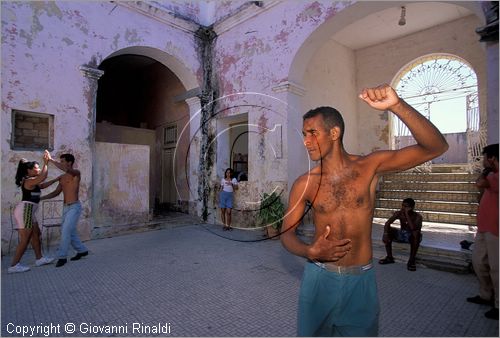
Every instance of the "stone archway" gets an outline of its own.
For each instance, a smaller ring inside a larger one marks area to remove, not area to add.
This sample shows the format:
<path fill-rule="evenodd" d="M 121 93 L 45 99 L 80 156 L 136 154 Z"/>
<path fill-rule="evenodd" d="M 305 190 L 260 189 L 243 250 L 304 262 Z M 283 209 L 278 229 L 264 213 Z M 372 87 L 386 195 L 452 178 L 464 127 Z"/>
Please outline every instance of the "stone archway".
<path fill-rule="evenodd" d="M 304 41 L 301 47 L 296 53 L 290 66 L 288 78 L 290 82 L 300 84 L 308 64 L 316 51 L 327 41 L 334 35 L 350 25 L 372 14 L 392 8 L 396 8 L 398 12 L 400 7 L 411 3 L 404 1 L 393 1 L 389 2 L 375 1 L 361 1 L 345 8 L 329 18 L 318 26 Z M 480 4 L 476 3 L 457 1 L 440 2 L 440 3 L 462 7 L 470 11 L 478 17 L 483 19 L 484 15 Z M 351 38 L 355 39 L 356 35 Z"/>
<path fill-rule="evenodd" d="M 446 137 L 450 148 L 445 154 L 432 161 L 432 163 L 449 164 L 466 164 L 470 172 L 478 171 L 480 166 L 481 150 L 486 144 L 486 112 L 479 109 L 478 79 L 476 73 L 470 63 L 455 55 L 439 53 L 422 56 L 404 66 L 393 79 L 392 84 L 399 94 L 404 99 L 434 123 Z M 398 149 L 414 142 L 407 128 L 397 117 L 390 115 L 392 134 L 391 149 Z M 430 166 L 430 162 L 425 165 Z"/>
<path fill-rule="evenodd" d="M 400 67 L 419 55 L 434 52 L 438 46 L 450 53 L 463 49 L 463 45 L 455 41 L 451 35 L 457 31 L 449 27 L 447 38 L 437 36 L 425 38 L 429 31 L 438 32 L 442 26 L 452 27 L 454 23 L 467 22 L 467 42 L 478 44 L 476 50 L 480 50 L 474 30 L 481 21 L 477 19 L 482 17 L 480 6 L 457 2 L 421 3 L 395 2 L 360 2 L 347 7 L 336 13 L 319 25 L 304 41 L 293 58 L 288 76 L 289 82 L 305 88 L 306 94 L 300 99 L 303 111 L 312 108 L 314 102 L 335 106 L 342 105 L 342 109 L 349 114 L 346 122 L 347 138 L 345 142 L 352 152 L 367 153 L 375 150 L 388 148 L 388 137 L 387 114 L 375 114 L 356 98 L 357 94 L 362 88 L 389 82 Z M 435 8 L 437 13 L 433 17 L 433 27 L 421 20 L 406 24 L 411 28 L 395 29 L 402 31 L 395 33 L 385 28 L 391 22 L 397 27 L 402 4 L 408 6 L 407 13 L 413 13 L 413 17 L 423 11 Z M 376 24 L 374 31 L 379 30 L 386 36 L 377 36 L 363 41 L 362 29 Z M 474 57 L 474 66 L 481 67 L 480 80 L 485 77 L 485 63 L 478 51 Z M 309 82 L 305 82 L 308 74 L 320 68 Z M 328 76 L 332 79 L 327 84 L 325 80 L 319 85 L 321 79 Z M 335 63 L 343 62 L 345 66 L 335 68 Z M 447 43 L 430 43 L 434 41 L 443 41 L 447 39 Z M 318 57 L 323 48 L 323 57 Z M 324 90 L 325 85 L 329 85 L 328 91 Z M 456 11 L 461 12 L 457 16 L 453 16 Z M 402 35 L 405 31 L 411 35 Z M 346 86 L 351 87 L 346 93 Z M 408 40 L 409 36 L 416 41 Z M 382 45 L 387 48 L 382 51 Z M 336 95 L 337 91 L 344 93 Z M 349 140 L 349 134 L 354 136 Z M 332 97 L 328 103 L 328 96 Z M 326 67 L 329 62 L 332 66 Z"/>
<path fill-rule="evenodd" d="M 162 64 L 173 72 L 178 78 L 187 91 L 198 88 L 199 84 L 196 77 L 178 58 L 153 47 L 143 46 L 133 46 L 124 48 L 111 54 L 104 60 L 121 55 L 128 54 L 145 56 L 155 60 Z"/>
<path fill-rule="evenodd" d="M 181 181 L 188 164 L 181 155 L 175 160 L 172 155 L 175 151 L 180 154 L 186 153 L 189 135 L 185 135 L 183 140 L 178 139 L 179 131 L 189 125 L 190 109 L 185 100 L 188 85 L 192 89 L 197 87 L 196 78 L 175 58 L 159 50 L 148 47 L 129 47 L 112 54 L 98 66 L 105 73 L 99 80 L 96 102 L 96 152 L 94 188 L 96 204 L 100 212 L 94 216 L 96 224 L 104 223 L 119 224 L 122 219 L 139 222 L 146 221 L 163 210 L 177 210 L 185 205 L 189 199 L 188 192 L 181 189 L 176 189 L 174 173 L 179 174 L 177 180 Z M 132 196 L 138 203 L 126 202 Z M 166 66 L 174 67 L 175 71 Z"/>

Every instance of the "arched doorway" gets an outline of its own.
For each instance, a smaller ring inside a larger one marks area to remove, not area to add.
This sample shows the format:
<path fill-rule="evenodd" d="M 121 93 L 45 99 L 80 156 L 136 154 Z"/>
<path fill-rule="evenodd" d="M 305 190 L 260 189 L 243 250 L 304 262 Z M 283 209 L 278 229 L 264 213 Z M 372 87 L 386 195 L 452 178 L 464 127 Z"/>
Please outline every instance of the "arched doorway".
<path fill-rule="evenodd" d="M 101 212 L 107 215 L 102 221 L 111 218 L 116 222 L 133 214 L 135 206 L 125 204 L 121 199 L 126 195 L 118 196 L 122 190 L 137 192 L 136 201 L 147 204 L 148 218 L 165 210 L 179 210 L 189 199 L 186 192 L 176 188 L 174 173 L 179 173 L 178 182 L 186 169 L 186 162 L 183 156 L 174 159 L 173 153 L 185 154 L 189 135 L 184 136 L 185 140 L 178 139 L 178 130 L 182 130 L 189 123 L 190 113 L 189 108 L 185 101 L 186 88 L 176 74 L 150 53 L 137 54 L 133 53 L 117 53 L 102 62 L 98 68 L 105 72 L 99 81 L 96 103 L 96 144 L 100 145 L 106 155 L 100 158 L 100 163 L 96 163 L 97 170 L 104 167 L 108 172 L 101 170 L 97 174 L 97 189 L 102 189 L 101 194 L 96 194 L 98 199 L 102 201 Z M 108 181 L 116 183 L 107 187 Z M 115 179 L 122 176 L 122 180 Z"/>
<path fill-rule="evenodd" d="M 485 118 L 480 116 L 478 93 L 478 82 L 476 73 L 467 61 L 454 55 L 440 53 L 423 56 L 407 64 L 393 80 L 393 86 L 401 97 L 435 124 L 438 129 L 445 135 L 450 146 L 449 150 L 431 163 L 452 164 L 466 164 L 471 173 L 479 163 L 480 152 L 485 143 Z M 392 122 L 392 149 L 399 149 L 415 142 L 408 129 L 396 116 L 390 115 Z M 430 161 L 426 166 L 431 165 Z"/>
<path fill-rule="evenodd" d="M 289 71 L 288 78 L 291 83 L 295 83 L 306 89 L 306 93 L 297 100 L 303 111 L 321 105 L 332 105 L 343 112 L 347 130 L 344 142 L 347 150 L 354 153 L 367 153 L 378 150 L 390 148 L 391 130 L 387 120 L 388 113 L 375 115 L 365 105 L 358 102 L 357 93 L 363 88 L 388 82 L 410 60 L 436 50 L 436 46 L 451 53 L 460 53 L 463 49 L 462 37 L 468 41 L 469 36 L 460 35 L 459 42 L 451 36 L 457 31 L 449 28 L 445 35 L 442 28 L 460 24 L 475 27 L 479 7 L 471 3 L 445 2 L 424 2 L 404 3 L 407 13 L 411 13 L 414 19 L 403 26 L 397 25 L 401 15 L 401 3 L 389 2 L 358 2 L 337 13 L 319 26 L 304 42 L 295 55 Z M 431 22 L 427 20 L 426 13 L 433 13 Z M 474 66 L 478 65 L 481 58 L 474 57 Z M 301 157 L 296 163 L 305 163 Z M 484 72 L 479 74 L 484 79 Z"/>

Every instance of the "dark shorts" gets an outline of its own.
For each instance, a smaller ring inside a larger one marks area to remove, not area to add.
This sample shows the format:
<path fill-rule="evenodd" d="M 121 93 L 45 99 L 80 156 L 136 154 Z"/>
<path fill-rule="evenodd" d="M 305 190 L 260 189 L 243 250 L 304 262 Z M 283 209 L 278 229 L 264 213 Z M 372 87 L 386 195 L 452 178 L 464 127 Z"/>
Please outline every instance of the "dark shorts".
<path fill-rule="evenodd" d="M 390 230 L 390 236 L 391 240 L 402 243 L 410 243 L 412 235 L 412 232 L 407 230 L 399 229 L 391 227 Z M 420 231 L 419 233 L 419 242 L 423 241 L 422 240 L 422 235 Z"/>

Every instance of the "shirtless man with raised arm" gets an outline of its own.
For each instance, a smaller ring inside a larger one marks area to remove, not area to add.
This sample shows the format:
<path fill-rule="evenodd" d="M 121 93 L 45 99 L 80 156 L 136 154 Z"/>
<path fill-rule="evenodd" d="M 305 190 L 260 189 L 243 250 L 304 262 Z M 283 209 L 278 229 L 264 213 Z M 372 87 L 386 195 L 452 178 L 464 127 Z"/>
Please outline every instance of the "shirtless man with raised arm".
<path fill-rule="evenodd" d="M 55 267 L 60 267 L 67 263 L 67 256 L 70 244 L 74 248 L 77 253 L 71 260 L 78 260 L 82 257 L 88 255 L 88 250 L 80 239 L 77 230 L 78 221 L 82 211 L 82 207 L 79 198 L 79 187 L 81 178 L 81 174 L 79 170 L 73 168 L 75 157 L 71 154 L 62 154 L 60 157 L 60 162 L 55 161 L 47 150 L 45 152 L 49 158 L 49 163 L 53 163 L 58 168 L 66 173 L 51 182 L 59 181 L 57 188 L 52 192 L 40 198 L 43 199 L 49 199 L 58 196 L 62 191 L 64 201 L 61 231 L 61 241 L 57 252 L 58 260 Z"/>
<path fill-rule="evenodd" d="M 448 146 L 443 136 L 431 122 L 400 98 L 389 85 L 382 85 L 375 88 L 364 89 L 358 97 L 372 107 L 381 111 L 390 110 L 408 127 L 417 143 L 399 150 L 376 151 L 365 156 L 349 154 L 345 150 L 343 144 L 344 122 L 339 112 L 329 107 L 321 107 L 310 111 L 303 116 L 303 132 L 304 144 L 312 160 L 322 162 L 295 181 L 290 193 L 288 209 L 284 219 L 281 240 L 285 248 L 292 253 L 309 259 L 305 269 L 299 297 L 298 336 L 377 336 L 379 305 L 374 272 L 372 268 L 372 221 L 374 209 L 376 187 L 379 177 L 386 173 L 406 170 L 439 156 L 447 150 Z M 307 203 L 311 203 L 314 214 L 315 235 L 311 244 L 304 243 L 297 237 L 293 228 L 300 223 Z"/>

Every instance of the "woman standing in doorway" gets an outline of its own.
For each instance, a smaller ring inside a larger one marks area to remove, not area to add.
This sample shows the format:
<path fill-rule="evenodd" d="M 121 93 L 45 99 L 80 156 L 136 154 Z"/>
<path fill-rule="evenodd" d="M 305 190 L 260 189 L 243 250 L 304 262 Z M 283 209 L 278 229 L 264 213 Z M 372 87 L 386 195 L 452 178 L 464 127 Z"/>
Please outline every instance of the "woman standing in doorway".
<path fill-rule="evenodd" d="M 221 218 L 223 225 L 223 231 L 232 230 L 231 225 L 231 211 L 233 207 L 233 193 L 238 187 L 238 183 L 236 179 L 232 178 L 233 172 L 231 168 L 227 168 L 224 173 L 224 177 L 221 181 L 221 191 L 219 197 L 219 205 L 221 209 Z"/>
<path fill-rule="evenodd" d="M 11 265 L 8 269 L 8 273 L 13 273 L 29 271 L 29 267 L 21 264 L 20 261 L 30 241 L 36 256 L 35 266 L 39 266 L 51 263 L 55 259 L 42 256 L 40 236 L 40 231 L 36 217 L 36 213 L 40 199 L 41 189 L 47 187 L 49 182 L 41 183 L 47 178 L 48 172 L 48 157 L 45 153 L 43 159 L 44 163 L 41 170 L 37 161 L 28 161 L 25 159 L 21 159 L 18 165 L 15 181 L 16 185 L 20 187 L 22 191 L 22 201 L 18 203 L 13 212 L 17 230 L 20 238 Z"/>

